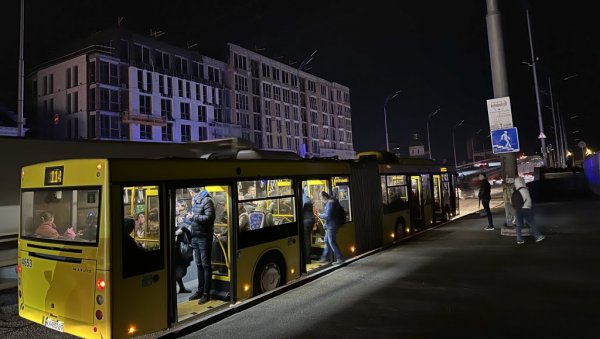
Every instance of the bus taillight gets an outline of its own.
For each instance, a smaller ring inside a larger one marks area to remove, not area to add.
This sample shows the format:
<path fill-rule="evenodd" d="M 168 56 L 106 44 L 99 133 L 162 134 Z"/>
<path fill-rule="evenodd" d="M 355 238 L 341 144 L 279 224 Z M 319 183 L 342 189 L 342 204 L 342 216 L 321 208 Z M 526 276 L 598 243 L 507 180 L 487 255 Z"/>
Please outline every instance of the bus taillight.
<path fill-rule="evenodd" d="M 97 310 L 96 313 L 96 317 L 99 321 L 100 320 L 103 318 L 103 314 L 101 310 Z"/>
<path fill-rule="evenodd" d="M 130 334 L 130 335 L 135 333 L 136 331 L 137 333 L 137 327 L 133 325 L 131 325 L 128 330 L 128 334 Z"/>
<path fill-rule="evenodd" d="M 18 264 L 16 269 L 18 274 L 19 273 L 21 272 L 21 266 L 22 265 Z"/>
<path fill-rule="evenodd" d="M 106 285 L 105 281 L 102 279 L 98 279 L 97 284 L 97 288 L 100 292 L 103 291 Z"/>

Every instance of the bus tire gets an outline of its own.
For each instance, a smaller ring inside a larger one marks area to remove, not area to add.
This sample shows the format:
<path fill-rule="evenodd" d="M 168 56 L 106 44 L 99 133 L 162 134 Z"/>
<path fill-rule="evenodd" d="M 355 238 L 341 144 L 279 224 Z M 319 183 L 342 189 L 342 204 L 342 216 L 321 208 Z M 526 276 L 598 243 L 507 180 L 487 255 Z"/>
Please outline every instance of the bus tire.
<path fill-rule="evenodd" d="M 253 295 L 255 296 L 272 290 L 286 283 L 286 269 L 283 258 L 279 252 L 271 251 L 273 252 L 266 253 L 259 261 L 255 269 L 253 283 Z"/>

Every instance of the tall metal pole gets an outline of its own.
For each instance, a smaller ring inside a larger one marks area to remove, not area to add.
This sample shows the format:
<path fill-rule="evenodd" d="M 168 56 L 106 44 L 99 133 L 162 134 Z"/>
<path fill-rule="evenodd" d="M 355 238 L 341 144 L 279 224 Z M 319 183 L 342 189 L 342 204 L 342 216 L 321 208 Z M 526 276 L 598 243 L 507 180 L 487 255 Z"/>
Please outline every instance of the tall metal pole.
<path fill-rule="evenodd" d="M 560 112 L 560 106 L 558 102 L 557 103 L 557 113 L 560 119 L 561 119 L 562 135 L 562 139 L 564 151 L 565 158 L 563 160 L 563 167 L 566 167 L 566 155 L 568 152 L 568 143 L 566 131 L 565 120 L 561 113 Z"/>
<path fill-rule="evenodd" d="M 497 98 L 508 96 L 508 84 L 505 65 L 504 51 L 501 24 L 501 17 L 496 0 L 486 0 L 487 6 L 487 12 L 486 19 L 488 36 L 490 59 L 492 78 L 494 97 Z M 516 157 L 514 153 L 506 153 L 500 155 L 501 165 L 501 174 L 503 178 L 503 191 L 506 221 L 505 225 L 510 225 L 512 220 L 513 211 L 509 206 L 509 199 L 514 181 L 518 174 L 517 171 Z"/>
<path fill-rule="evenodd" d="M 429 158 L 432 159 L 431 145 L 430 141 L 429 124 L 430 119 L 438 113 L 440 109 L 438 108 L 433 112 L 428 115 L 427 122 L 427 132 L 428 144 Z"/>
<path fill-rule="evenodd" d="M 457 161 L 455 145 L 455 138 L 454 127 L 452 130 L 453 152 L 454 156 L 454 161 L 455 171 L 457 168 Z"/>
<path fill-rule="evenodd" d="M 533 47 L 532 38 L 531 26 L 530 22 L 529 9 L 526 9 L 527 22 L 528 26 L 529 42 L 532 61 L 532 65 L 534 81 L 534 85 L 536 97 L 538 117 L 538 121 L 540 134 L 538 138 L 540 139 L 541 143 L 541 148 L 544 164 L 546 166 L 548 166 L 545 137 L 541 109 L 539 93 L 536 66 L 536 60 Z"/>
<path fill-rule="evenodd" d="M 555 142 L 556 148 L 556 160 L 554 164 L 556 168 L 557 166 L 558 168 L 557 160 L 561 158 L 562 158 L 561 151 L 560 152 L 561 146 L 559 143 L 558 132 L 556 121 L 554 107 L 553 96 L 551 79 L 552 78 L 548 77 L 550 95 L 551 103 L 551 108 L 554 127 Z"/>
<path fill-rule="evenodd" d="M 386 107 L 389 101 L 397 96 L 401 91 L 399 90 L 395 92 L 388 95 L 385 101 L 383 106 L 384 116 L 385 131 L 386 141 L 386 149 L 388 153 L 389 151 L 389 142 L 388 135 L 387 116 Z"/>
<path fill-rule="evenodd" d="M 388 95 L 388 99 L 384 102 L 383 112 L 384 110 L 384 120 L 385 128 L 386 146 L 386 151 L 389 152 L 389 142 L 388 133 L 387 118 L 386 107 L 389 97 Z"/>
<path fill-rule="evenodd" d="M 20 37 L 19 56 L 18 95 L 18 103 L 17 126 L 17 137 L 24 137 L 23 129 L 24 99 L 24 39 L 24 0 L 21 0 L 20 17 Z"/>

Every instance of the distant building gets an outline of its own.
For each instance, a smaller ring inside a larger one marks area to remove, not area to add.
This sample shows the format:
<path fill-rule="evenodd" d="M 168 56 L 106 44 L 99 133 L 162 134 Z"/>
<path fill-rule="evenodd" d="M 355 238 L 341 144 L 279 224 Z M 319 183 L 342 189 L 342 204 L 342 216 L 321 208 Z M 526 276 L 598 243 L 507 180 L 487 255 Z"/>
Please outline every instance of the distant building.
<path fill-rule="evenodd" d="M 17 113 L 16 113 L 0 103 L 0 136 L 10 136 L 14 137 L 18 136 L 17 119 Z M 28 128 L 23 128 L 23 133 L 27 132 Z"/>
<path fill-rule="evenodd" d="M 310 157 L 333 154 L 342 157 L 354 157 L 352 138 L 349 89 L 342 85 L 324 80 L 238 46 L 229 43 L 227 62 L 216 60 L 187 49 L 177 47 L 156 39 L 128 31 L 119 27 L 96 33 L 70 52 L 39 67 L 27 77 L 31 95 L 27 102 L 34 115 L 29 116 L 37 137 L 60 139 L 111 139 L 158 142 L 186 142 L 236 137 L 251 141 L 260 148 L 274 150 L 291 150 Z"/>
<path fill-rule="evenodd" d="M 428 154 L 425 153 L 425 148 L 423 144 L 418 138 L 418 137 L 417 133 L 414 133 L 412 138 L 409 144 L 409 156 L 412 157 L 422 157 L 420 158 L 428 157 Z"/>

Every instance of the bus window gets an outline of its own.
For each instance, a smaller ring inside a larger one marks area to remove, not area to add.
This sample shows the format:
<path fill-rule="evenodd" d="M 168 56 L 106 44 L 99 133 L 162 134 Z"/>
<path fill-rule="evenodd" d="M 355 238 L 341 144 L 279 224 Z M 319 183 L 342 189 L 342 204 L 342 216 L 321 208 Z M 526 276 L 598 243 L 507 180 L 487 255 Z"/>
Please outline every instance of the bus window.
<path fill-rule="evenodd" d="M 161 227 L 160 220 L 160 204 L 158 192 L 158 186 L 133 186 L 123 188 L 123 222 L 121 226 L 122 233 L 123 267 L 123 276 L 127 277 L 148 272 L 162 268 L 162 260 L 157 260 L 161 253 L 160 231 Z"/>
<path fill-rule="evenodd" d="M 411 193 L 410 202 L 411 218 L 420 219 L 421 217 L 421 203 L 422 205 L 420 190 L 421 190 L 420 183 L 420 176 L 411 176 Z"/>
<path fill-rule="evenodd" d="M 424 205 L 428 205 L 432 203 L 431 191 L 430 184 L 430 175 L 428 174 L 422 174 L 421 176 L 422 192 L 422 197 Z"/>
<path fill-rule="evenodd" d="M 382 201 L 384 206 L 384 210 L 386 205 L 387 207 L 388 202 L 387 189 L 386 181 L 386 177 L 387 176 L 383 175 L 381 177 L 381 183 Z"/>
<path fill-rule="evenodd" d="M 239 225 L 240 231 L 250 231 L 295 222 L 296 218 L 295 213 L 295 207 L 291 179 L 264 179 L 262 180 L 241 181 L 237 183 L 239 204 L 238 205 Z"/>
<path fill-rule="evenodd" d="M 440 190 L 441 190 L 440 176 L 438 175 L 434 175 L 433 178 L 433 183 L 434 187 L 433 188 L 434 208 L 435 212 L 440 212 L 442 211 L 441 204 Z"/>
<path fill-rule="evenodd" d="M 387 204 L 384 204 L 384 213 L 396 212 L 408 208 L 408 193 L 406 177 L 405 175 L 391 175 L 387 177 L 387 192 L 388 200 Z"/>
<path fill-rule="evenodd" d="M 344 209 L 346 214 L 346 221 L 348 222 L 352 220 L 351 207 L 350 191 L 349 182 L 349 177 L 333 177 L 331 180 L 333 195 L 334 198 L 338 199 L 341 205 Z"/>
<path fill-rule="evenodd" d="M 98 223 L 100 192 L 100 188 L 46 190 L 26 191 L 22 193 L 21 237 L 58 240 L 63 242 L 92 243 L 96 244 L 98 240 Z"/>
<path fill-rule="evenodd" d="M 314 213 L 317 215 L 323 213 L 324 207 L 323 201 L 320 197 L 320 192 L 323 191 L 329 193 L 329 188 L 326 179 L 313 179 L 302 181 L 302 185 L 303 189 L 306 193 L 310 199 L 313 205 Z M 311 235 L 311 246 L 320 247 L 324 247 L 324 236 L 325 234 L 323 222 L 320 218 L 316 218 L 316 222 Z"/>

